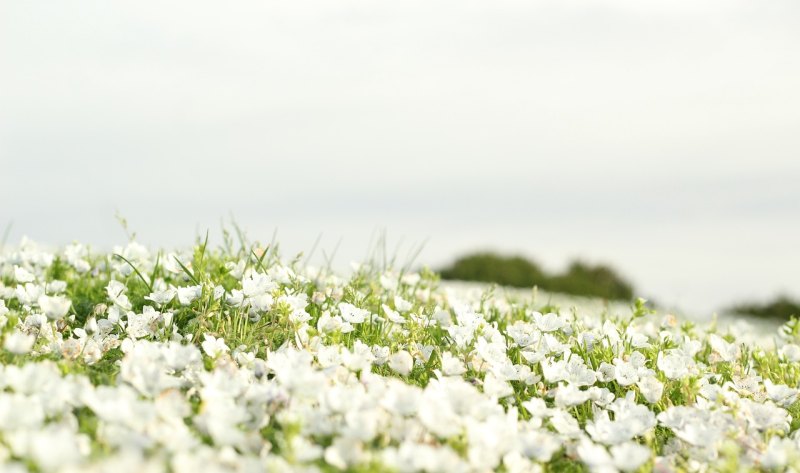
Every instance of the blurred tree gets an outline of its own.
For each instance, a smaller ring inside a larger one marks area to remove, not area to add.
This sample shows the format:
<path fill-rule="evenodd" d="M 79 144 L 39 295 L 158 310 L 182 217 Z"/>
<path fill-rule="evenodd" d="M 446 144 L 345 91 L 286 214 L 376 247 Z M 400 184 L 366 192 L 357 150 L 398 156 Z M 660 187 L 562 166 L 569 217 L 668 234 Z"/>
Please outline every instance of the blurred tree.
<path fill-rule="evenodd" d="M 440 271 L 443 279 L 488 282 L 515 287 L 530 287 L 541 284 L 546 281 L 546 277 L 540 268 L 534 263 L 518 256 L 505 257 L 490 253 L 478 253 L 459 258 L 451 267 Z"/>
<path fill-rule="evenodd" d="M 631 299 L 633 295 L 633 287 L 609 267 L 604 265 L 593 266 L 579 261 L 574 261 L 563 275 L 548 275 L 535 263 L 519 256 L 503 256 L 487 252 L 482 252 L 461 257 L 451 266 L 440 271 L 442 279 L 487 282 L 516 287 L 530 287 L 537 286 L 547 291 L 560 292 L 576 295 L 609 299 Z"/>
<path fill-rule="evenodd" d="M 793 316 L 800 316 L 800 302 L 792 300 L 788 296 L 782 295 L 776 298 L 772 301 L 763 304 L 757 303 L 741 303 L 730 308 L 729 311 L 736 314 L 744 315 L 748 315 L 767 318 L 789 319 Z"/>
<path fill-rule="evenodd" d="M 550 291 L 611 299 L 631 299 L 633 295 L 633 287 L 613 271 L 610 267 L 603 265 L 592 266 L 577 260 L 571 264 L 566 273 L 550 278 L 548 286 L 543 288 Z"/>

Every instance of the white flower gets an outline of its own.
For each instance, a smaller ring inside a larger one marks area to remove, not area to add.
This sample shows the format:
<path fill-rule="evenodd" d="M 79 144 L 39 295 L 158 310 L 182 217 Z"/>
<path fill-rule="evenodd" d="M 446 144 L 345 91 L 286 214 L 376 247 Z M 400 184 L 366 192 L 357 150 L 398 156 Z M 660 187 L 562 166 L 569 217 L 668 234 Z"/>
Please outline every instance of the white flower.
<path fill-rule="evenodd" d="M 95 339 L 86 339 L 83 349 L 83 359 L 85 363 L 90 365 L 96 363 L 102 358 L 103 354 L 102 348 Z"/>
<path fill-rule="evenodd" d="M 396 291 L 399 284 L 396 275 L 392 273 L 384 273 L 378 278 L 382 288 L 388 291 Z"/>
<path fill-rule="evenodd" d="M 550 358 L 545 358 L 540 363 L 543 375 L 545 380 L 550 383 L 554 383 L 565 380 L 567 376 L 566 361 L 562 360 L 554 361 Z"/>
<path fill-rule="evenodd" d="M 533 364 L 541 363 L 546 357 L 546 353 L 542 352 L 534 351 L 526 351 L 521 351 L 521 355 L 528 363 Z"/>
<path fill-rule="evenodd" d="M 720 357 L 721 361 L 728 362 L 732 362 L 736 360 L 741 352 L 738 345 L 733 343 L 729 343 L 716 334 L 711 334 L 709 337 L 709 343 L 711 347 Z"/>
<path fill-rule="evenodd" d="M 312 303 L 316 305 L 320 305 L 320 306 L 327 300 L 327 296 L 323 293 L 318 291 L 315 291 L 312 296 Z"/>
<path fill-rule="evenodd" d="M 577 452 L 580 459 L 592 472 L 611 472 L 615 471 L 612 458 L 605 447 L 593 443 L 589 440 L 584 438 L 580 442 L 577 448 Z"/>
<path fill-rule="evenodd" d="M 619 329 L 617 327 L 611 320 L 607 320 L 603 323 L 602 330 L 603 335 L 607 337 L 610 344 L 613 345 L 617 345 L 621 340 Z"/>
<path fill-rule="evenodd" d="M 36 339 L 37 338 L 33 335 L 26 334 L 18 331 L 13 331 L 6 336 L 4 343 L 4 349 L 16 355 L 21 355 L 30 352 Z"/>
<path fill-rule="evenodd" d="M 79 273 L 85 273 L 91 269 L 91 265 L 84 258 L 88 256 L 88 249 L 80 244 L 71 244 L 66 247 L 64 251 L 64 255 L 68 263 L 74 267 Z"/>
<path fill-rule="evenodd" d="M 169 288 L 159 291 L 155 291 L 144 298 L 151 301 L 157 304 L 162 305 L 169 303 L 176 295 L 178 291 L 174 288 Z"/>
<path fill-rule="evenodd" d="M 545 333 L 541 340 L 540 347 L 542 351 L 547 354 L 558 353 L 562 353 L 570 347 L 568 343 L 562 343 L 555 337 L 549 333 Z"/>
<path fill-rule="evenodd" d="M 463 404 L 476 399 L 479 394 L 472 386 L 464 387 L 460 378 L 452 378 L 458 384 L 450 385 L 442 380 L 431 381 L 425 389 L 419 407 L 418 417 L 421 423 L 430 431 L 437 436 L 445 438 L 459 434 L 463 428 L 464 418 L 457 410 L 455 403 Z M 454 395 L 462 395 L 461 400 Z"/>
<path fill-rule="evenodd" d="M 60 293 L 65 291 L 67 287 L 66 281 L 58 280 L 52 280 L 47 282 L 45 286 L 46 292 L 53 293 Z"/>
<path fill-rule="evenodd" d="M 415 343 L 414 346 L 413 354 L 418 364 L 424 364 L 428 362 L 435 348 L 434 346 L 430 345 L 424 345 L 419 343 Z"/>
<path fill-rule="evenodd" d="M 521 321 L 517 321 L 512 325 L 508 326 L 505 333 L 512 338 L 519 347 L 524 348 L 532 345 L 540 339 L 540 334 L 532 324 Z"/>
<path fill-rule="evenodd" d="M 154 335 L 157 328 L 158 322 L 161 319 L 162 315 L 150 306 L 144 306 L 142 314 L 137 314 L 132 311 L 128 312 L 126 316 L 127 320 L 127 326 L 124 328 L 127 335 L 133 338 L 139 338 Z"/>
<path fill-rule="evenodd" d="M 483 390 L 484 394 L 493 398 L 502 398 L 513 395 L 514 391 L 511 385 L 504 379 L 502 379 L 491 372 L 490 372 L 485 375 L 483 382 Z"/>
<path fill-rule="evenodd" d="M 689 369 L 687 364 L 690 360 L 686 356 L 679 354 L 674 351 L 670 351 L 670 353 L 665 355 L 664 352 L 659 352 L 657 360 L 657 365 L 659 369 L 663 371 L 666 377 L 673 380 L 683 378 L 689 374 Z"/>
<path fill-rule="evenodd" d="M 410 286 L 414 286 L 420 282 L 421 278 L 420 273 L 404 273 L 401 279 L 402 283 Z"/>
<path fill-rule="evenodd" d="M 381 398 L 381 405 L 389 411 L 395 414 L 403 416 L 411 416 L 416 413 L 421 399 L 422 390 L 416 386 L 408 385 L 401 381 L 394 379 L 387 380 L 387 387 L 385 395 Z"/>
<path fill-rule="evenodd" d="M 369 371 L 375 359 L 370 347 L 359 340 L 357 340 L 354 344 L 352 351 L 343 348 L 342 359 L 344 364 L 351 370 L 355 372 L 359 371 L 364 372 Z M 389 366 L 392 367 L 392 358 L 390 357 L 389 362 Z"/>
<path fill-rule="evenodd" d="M 106 287 L 107 294 L 110 301 L 123 310 L 130 310 L 132 306 L 128 298 L 125 294 L 127 291 L 127 287 L 122 283 L 115 280 L 111 280 Z"/>
<path fill-rule="evenodd" d="M 597 370 L 597 380 L 601 382 L 610 382 L 616 378 L 616 367 L 611 364 L 606 362 L 602 362 Z"/>
<path fill-rule="evenodd" d="M 242 280 L 242 291 L 245 297 L 254 297 L 273 292 L 278 286 L 272 279 L 272 278 L 265 274 L 256 272 L 252 272 Z"/>
<path fill-rule="evenodd" d="M 606 406 L 615 400 L 615 396 L 609 389 L 605 388 L 601 388 L 596 386 L 593 386 L 588 389 L 589 399 L 593 401 L 596 405 L 601 406 Z"/>
<path fill-rule="evenodd" d="M 313 443 L 304 437 L 299 435 L 297 436 L 293 436 L 291 441 L 292 453 L 296 460 L 300 462 L 312 462 L 323 456 L 323 448 Z"/>
<path fill-rule="evenodd" d="M 389 355 L 391 350 L 387 346 L 373 345 L 372 348 L 372 352 L 375 358 L 374 365 L 381 365 L 385 364 L 388 360 Z"/>
<path fill-rule="evenodd" d="M 457 358 L 452 355 L 448 350 L 442 353 L 441 361 L 442 365 L 442 371 L 445 375 L 450 376 L 459 376 L 465 373 L 467 370 L 463 362 Z"/>
<path fill-rule="evenodd" d="M 394 371 L 403 376 L 409 375 L 413 367 L 413 358 L 406 350 L 401 350 L 391 355 L 388 360 L 388 366 Z"/>
<path fill-rule="evenodd" d="M 180 287 L 177 290 L 177 296 L 179 301 L 181 305 L 188 305 L 202 295 L 202 285 L 194 285 L 196 286 Z"/>
<path fill-rule="evenodd" d="M 616 367 L 615 374 L 615 379 L 620 386 L 628 386 L 637 382 L 639 378 L 636 368 L 630 363 L 619 360 L 615 360 Z"/>
<path fill-rule="evenodd" d="M 789 461 L 798 459 L 798 447 L 797 442 L 789 439 L 772 436 L 766 450 L 761 457 L 761 466 L 769 470 L 779 470 L 785 468 Z"/>
<path fill-rule="evenodd" d="M 780 348 L 779 353 L 785 360 L 792 362 L 796 362 L 800 361 L 800 346 L 793 344 L 787 344 Z"/>
<path fill-rule="evenodd" d="M 631 472 L 639 469 L 643 464 L 649 460 L 652 453 L 650 449 L 634 442 L 626 442 L 619 445 L 615 445 L 610 448 L 613 460 L 615 466 L 624 472 Z"/>
<path fill-rule="evenodd" d="M 443 310 L 436 310 L 432 317 L 437 323 L 440 327 L 447 328 L 452 325 L 452 317 L 449 311 Z"/>
<path fill-rule="evenodd" d="M 796 401 L 799 391 L 782 384 L 775 385 L 771 380 L 767 379 L 764 384 L 767 394 L 771 400 L 775 402 L 782 407 L 787 408 Z"/>
<path fill-rule="evenodd" d="M 534 312 L 532 315 L 537 328 L 543 332 L 551 332 L 559 330 L 566 325 L 565 320 L 554 313 L 548 313 L 543 315 L 538 312 Z"/>
<path fill-rule="evenodd" d="M 246 367 L 251 368 L 254 366 L 256 357 L 256 351 L 246 351 L 246 345 L 242 345 L 236 348 L 233 353 L 233 357 L 237 364 L 241 367 Z"/>
<path fill-rule="evenodd" d="M 591 386 L 596 382 L 597 376 L 595 372 L 585 365 L 582 359 L 576 356 L 572 356 L 566 366 L 566 381 L 577 386 Z"/>
<path fill-rule="evenodd" d="M 571 438 L 576 438 L 585 435 L 583 431 L 575 418 L 573 417 L 567 412 L 561 409 L 555 409 L 549 411 L 550 417 L 550 424 L 561 434 Z"/>
<path fill-rule="evenodd" d="M 317 352 L 317 358 L 318 362 L 323 369 L 342 364 L 341 347 L 339 346 L 329 346 L 321 345 Z"/>
<path fill-rule="evenodd" d="M 71 305 L 71 301 L 65 297 L 59 296 L 49 296 L 43 295 L 38 298 L 38 303 L 43 313 L 51 320 L 57 320 L 63 318 L 67 313 Z"/>
<path fill-rule="evenodd" d="M 406 319 L 396 311 L 392 309 L 388 306 L 384 304 L 382 307 L 386 315 L 388 320 L 396 324 L 402 324 L 406 323 Z"/>
<path fill-rule="evenodd" d="M 17 298 L 19 302 L 25 305 L 33 305 L 42 294 L 44 294 L 44 288 L 39 285 L 31 283 L 26 283 L 23 285 L 17 285 L 13 296 Z"/>
<path fill-rule="evenodd" d="M 588 400 L 590 395 L 588 391 L 581 391 L 576 385 L 568 384 L 560 387 L 556 390 L 555 401 L 556 405 L 562 408 L 571 407 L 582 404 Z"/>
<path fill-rule="evenodd" d="M 289 319 L 293 324 L 298 325 L 303 324 L 311 320 L 311 316 L 304 310 L 297 310 L 289 313 Z"/>
<path fill-rule="evenodd" d="M 751 396 L 762 391 L 760 384 L 762 380 L 761 376 L 755 375 L 742 376 L 734 374 L 732 377 L 733 379 L 733 388 L 738 392 L 747 396 Z"/>
<path fill-rule="evenodd" d="M 82 340 L 77 339 L 73 338 L 69 338 L 62 341 L 61 346 L 61 355 L 65 358 L 69 360 L 75 360 L 80 356 L 83 349 Z"/>
<path fill-rule="evenodd" d="M 619 398 L 609 405 L 608 409 L 614 412 L 614 419 L 610 420 L 609 411 L 601 411 L 595 414 L 593 420 L 588 421 L 585 429 L 595 441 L 610 445 L 618 444 L 630 440 L 635 437 L 643 434 L 648 430 L 656 425 L 656 417 L 648 408 L 633 402 L 633 392 L 629 391 L 628 398 Z"/>
<path fill-rule="evenodd" d="M 238 307 L 242 305 L 244 301 L 244 295 L 243 291 L 237 289 L 233 289 L 230 294 L 226 296 L 226 302 L 234 307 Z"/>
<path fill-rule="evenodd" d="M 81 448 L 81 437 L 66 424 L 50 424 L 40 430 L 31 432 L 27 442 L 27 454 L 45 471 L 55 471 L 68 468 L 78 463 L 83 455 L 87 453 L 85 448 Z"/>
<path fill-rule="evenodd" d="M 723 439 L 726 432 L 733 427 L 733 419 L 726 413 L 715 412 L 684 406 L 671 406 L 666 410 L 660 413 L 657 417 L 660 424 L 670 428 L 678 438 L 694 446 L 705 447 L 713 446 Z"/>
<path fill-rule="evenodd" d="M 394 296 L 394 302 L 396 310 L 400 312 L 407 312 L 413 308 L 413 304 L 399 296 Z"/>
<path fill-rule="evenodd" d="M 29 271 L 24 268 L 14 265 L 14 275 L 17 282 L 22 283 L 27 283 L 35 281 L 35 275 Z"/>
<path fill-rule="evenodd" d="M 329 312 L 325 311 L 319 318 L 317 322 L 317 328 L 320 333 L 329 333 L 334 332 L 342 328 L 343 322 L 340 316 L 331 316 Z"/>
<path fill-rule="evenodd" d="M 790 417 L 788 413 L 785 409 L 777 407 L 769 401 L 763 404 L 746 399 L 740 399 L 740 415 L 747 420 L 754 429 L 762 430 L 773 429 L 783 431 L 788 431 Z"/>
<path fill-rule="evenodd" d="M 275 264 L 277 265 L 272 266 L 267 270 L 267 274 L 275 281 L 282 284 L 290 284 L 296 276 L 292 269 L 288 267 L 284 266 L 280 264 Z"/>
<path fill-rule="evenodd" d="M 446 328 L 450 336 L 456 344 L 459 349 L 464 349 L 473 341 L 474 337 L 474 328 L 457 325 L 452 325 Z"/>
<path fill-rule="evenodd" d="M 324 456 L 325 462 L 341 470 L 344 470 L 358 463 L 363 454 L 363 448 L 361 442 L 356 439 L 344 437 L 339 437 L 334 440 L 333 444 L 326 448 L 324 452 Z"/>
<path fill-rule="evenodd" d="M 645 334 L 637 332 L 633 332 L 629 331 L 627 335 L 631 344 L 635 348 L 647 348 L 652 347 L 648 341 L 648 336 Z"/>
<path fill-rule="evenodd" d="M 243 259 L 236 262 L 232 261 L 226 263 L 225 267 L 229 272 L 234 279 L 241 279 L 246 267 L 246 263 Z"/>
<path fill-rule="evenodd" d="M 261 294 L 249 297 L 248 300 L 252 308 L 259 312 L 265 312 L 271 309 L 274 303 L 274 298 L 270 293 Z"/>
<path fill-rule="evenodd" d="M 218 338 L 208 334 L 204 334 L 204 340 L 201 344 L 202 348 L 208 356 L 212 358 L 216 358 L 225 353 L 229 352 L 230 350 L 222 337 Z"/>
<path fill-rule="evenodd" d="M 663 393 L 664 385 L 654 377 L 651 376 L 640 379 L 637 384 L 641 393 L 649 403 L 654 404 L 660 401 Z"/>
<path fill-rule="evenodd" d="M 347 322 L 353 324 L 363 323 L 370 315 L 370 311 L 358 308 L 351 304 L 347 303 L 339 303 L 338 307 L 340 311 L 342 319 Z"/>
<path fill-rule="evenodd" d="M 293 324 L 301 324 L 310 320 L 311 318 L 310 314 L 305 310 L 308 305 L 308 296 L 305 294 L 294 294 L 288 293 L 280 296 L 278 299 L 278 304 L 283 304 L 288 307 L 290 312 L 289 319 Z"/>
<path fill-rule="evenodd" d="M 542 398 L 534 397 L 530 399 L 521 403 L 522 407 L 524 407 L 532 417 L 537 418 L 545 418 L 549 415 L 551 410 L 547 406 L 546 402 Z"/>
<path fill-rule="evenodd" d="M 551 433 L 540 431 L 530 431 L 520 435 L 519 441 L 521 446 L 521 451 L 525 456 L 540 462 L 545 462 L 550 460 L 555 452 L 556 452 L 563 446 L 559 438 Z"/>

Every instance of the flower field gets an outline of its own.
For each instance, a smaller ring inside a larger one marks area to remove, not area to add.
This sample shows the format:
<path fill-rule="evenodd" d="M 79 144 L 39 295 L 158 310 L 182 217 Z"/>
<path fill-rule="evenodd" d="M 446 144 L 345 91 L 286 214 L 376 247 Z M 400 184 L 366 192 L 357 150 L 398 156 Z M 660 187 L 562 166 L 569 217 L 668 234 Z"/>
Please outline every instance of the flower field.
<path fill-rule="evenodd" d="M 437 275 L 427 270 L 413 272 L 379 262 L 359 265 L 346 279 L 325 268 L 306 267 L 302 258 L 281 259 L 276 248 L 226 238 L 218 248 L 201 243 L 185 251 L 159 253 L 132 242 L 103 255 L 77 243 L 54 252 L 26 241 L 0 255 L 0 471 L 129 472 L 391 471 L 395 472 L 684 471 L 796 471 L 800 466 L 800 324 L 790 321 L 774 334 L 774 347 L 765 348 L 667 314 L 658 314 L 639 300 L 623 311 L 599 304 L 592 308 L 557 306 L 488 289 L 477 295 L 441 287 Z"/>

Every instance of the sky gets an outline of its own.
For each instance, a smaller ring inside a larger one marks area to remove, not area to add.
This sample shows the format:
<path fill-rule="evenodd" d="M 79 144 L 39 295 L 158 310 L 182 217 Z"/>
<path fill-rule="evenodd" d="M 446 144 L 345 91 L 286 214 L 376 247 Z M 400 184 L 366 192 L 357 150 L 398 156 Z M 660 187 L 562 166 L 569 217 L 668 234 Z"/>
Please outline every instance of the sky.
<path fill-rule="evenodd" d="M 10 243 L 24 236 L 55 246 L 78 240 L 103 249 L 127 239 L 114 215 L 123 215 L 142 243 L 158 247 L 186 246 L 208 229 L 217 238 L 221 221 L 233 216 L 253 240 L 270 241 L 275 230 L 286 254 L 310 249 L 317 239 L 339 268 L 364 257 L 376 233 L 386 232 L 389 250 L 403 259 L 415 245 L 425 243 L 417 261 L 436 268 L 471 250 L 486 249 L 529 256 L 551 270 L 560 270 L 573 258 L 614 265 L 645 296 L 688 310 L 709 313 L 736 301 L 768 298 L 780 292 L 800 297 L 800 6 L 795 0 L 753 1 L 528 0 L 280 1 L 48 1 L 0 2 L 0 227 L 10 226 Z"/>

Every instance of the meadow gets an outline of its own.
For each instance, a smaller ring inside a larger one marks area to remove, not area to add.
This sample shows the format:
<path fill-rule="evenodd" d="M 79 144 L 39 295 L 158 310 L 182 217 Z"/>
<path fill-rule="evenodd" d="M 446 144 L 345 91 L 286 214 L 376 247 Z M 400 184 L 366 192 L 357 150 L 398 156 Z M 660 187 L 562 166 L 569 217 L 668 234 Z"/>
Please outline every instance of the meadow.
<path fill-rule="evenodd" d="M 131 241 L 105 254 L 76 243 L 54 251 L 27 240 L 0 252 L 0 470 L 11 472 L 289 472 L 479 472 L 796 471 L 800 466 L 800 323 L 792 318 L 773 334 L 771 347 L 754 344 L 735 333 L 657 312 L 639 298 L 624 304 L 563 305 L 547 297 L 524 297 L 489 285 L 478 291 L 444 285 L 436 273 L 380 257 L 356 265 L 346 278 L 328 267 L 310 267 L 305 256 L 283 258 L 277 246 L 249 242 L 242 234 L 227 234 L 218 247 L 203 241 L 179 251 L 157 251 Z"/>

